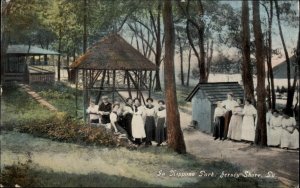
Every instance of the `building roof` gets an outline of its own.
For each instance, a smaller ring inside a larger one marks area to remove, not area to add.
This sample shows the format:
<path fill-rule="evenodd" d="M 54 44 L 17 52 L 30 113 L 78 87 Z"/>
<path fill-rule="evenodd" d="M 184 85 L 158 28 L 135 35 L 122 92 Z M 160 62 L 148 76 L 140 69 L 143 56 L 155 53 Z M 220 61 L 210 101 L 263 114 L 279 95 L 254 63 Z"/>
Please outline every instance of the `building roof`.
<path fill-rule="evenodd" d="M 285 59 L 284 61 L 273 67 L 273 72 L 274 78 L 285 79 L 287 79 L 287 64 Z M 290 70 L 291 78 L 294 78 L 294 76 L 296 68 L 296 56 L 294 55 L 290 57 Z M 299 67 L 299 63 L 298 61 L 298 65 Z"/>
<path fill-rule="evenodd" d="M 110 70 L 156 70 L 156 65 L 149 60 L 145 57 L 137 50 L 123 39 L 122 37 L 117 34 L 111 34 L 104 37 L 87 50 L 87 52 L 80 57 L 74 62 L 72 63 L 71 68 L 87 69 Z"/>
<path fill-rule="evenodd" d="M 226 100 L 227 96 L 227 93 L 232 92 L 234 96 L 235 99 L 239 98 L 244 99 L 244 92 L 242 86 L 237 82 L 216 82 L 212 83 L 198 83 L 198 84 L 188 96 L 185 100 L 190 102 L 194 96 L 198 91 L 200 89 L 204 92 L 205 96 L 213 103 L 215 104 L 217 101 L 221 101 Z"/>
<path fill-rule="evenodd" d="M 45 49 L 34 46 L 30 46 L 30 50 L 29 47 L 29 45 L 9 45 L 7 50 L 7 54 L 15 54 L 32 55 L 58 55 L 59 53 L 57 52 Z M 29 52 L 28 50 L 29 48 Z"/>

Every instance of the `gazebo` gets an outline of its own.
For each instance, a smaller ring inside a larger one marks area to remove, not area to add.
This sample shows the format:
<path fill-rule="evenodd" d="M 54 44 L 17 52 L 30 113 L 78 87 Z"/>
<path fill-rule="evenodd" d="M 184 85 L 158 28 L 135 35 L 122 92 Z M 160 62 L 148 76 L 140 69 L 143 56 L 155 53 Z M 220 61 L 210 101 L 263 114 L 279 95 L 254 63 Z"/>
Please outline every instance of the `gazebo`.
<path fill-rule="evenodd" d="M 86 108 L 87 101 L 93 93 L 96 98 L 96 103 L 98 103 L 101 96 L 105 93 L 107 95 L 111 95 L 113 103 L 115 101 L 116 95 L 124 101 L 125 99 L 121 92 L 128 92 L 128 96 L 134 98 L 138 98 L 145 103 L 145 99 L 142 92 L 147 90 L 149 98 L 151 95 L 152 85 L 152 71 L 155 71 L 157 68 L 155 64 L 145 57 L 137 50 L 123 39 L 119 34 L 111 34 L 104 37 L 87 50 L 88 51 L 71 64 L 70 68 L 76 71 L 76 87 L 78 84 L 78 78 L 81 76 L 83 84 L 84 96 L 84 108 Z M 81 75 L 78 73 L 82 71 Z"/>

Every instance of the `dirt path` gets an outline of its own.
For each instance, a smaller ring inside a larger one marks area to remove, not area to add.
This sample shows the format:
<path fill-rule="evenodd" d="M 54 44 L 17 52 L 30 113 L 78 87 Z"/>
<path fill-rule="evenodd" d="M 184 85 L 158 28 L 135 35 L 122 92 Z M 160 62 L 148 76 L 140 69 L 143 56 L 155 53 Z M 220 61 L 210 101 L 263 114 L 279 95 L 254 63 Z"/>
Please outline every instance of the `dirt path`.
<path fill-rule="evenodd" d="M 251 146 L 247 143 L 227 141 L 214 141 L 211 135 L 206 134 L 199 131 L 195 131 L 191 132 L 184 131 L 184 135 L 185 141 L 187 147 L 187 151 L 201 159 L 222 160 L 241 166 L 243 170 L 247 170 L 259 173 L 265 173 L 269 171 L 274 172 L 276 177 L 284 184 L 288 186 L 295 186 L 299 184 L 299 151 L 291 150 L 283 150 L 279 148 L 259 148 Z M 191 116 L 189 112 L 188 113 L 180 111 L 182 128 L 186 128 L 191 120 Z"/>
<path fill-rule="evenodd" d="M 24 90 L 26 92 L 39 103 L 43 106 L 44 106 L 50 110 L 51 111 L 58 111 L 57 108 L 56 108 L 51 104 L 41 97 L 36 92 L 32 90 L 30 86 L 25 84 L 19 84 L 20 88 Z"/>

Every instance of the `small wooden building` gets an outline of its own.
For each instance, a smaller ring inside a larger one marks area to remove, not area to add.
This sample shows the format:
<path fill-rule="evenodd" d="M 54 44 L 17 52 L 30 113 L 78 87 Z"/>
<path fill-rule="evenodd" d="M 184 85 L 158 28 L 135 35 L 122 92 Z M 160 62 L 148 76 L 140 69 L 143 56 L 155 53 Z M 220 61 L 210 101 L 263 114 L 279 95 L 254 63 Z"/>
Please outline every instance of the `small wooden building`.
<path fill-rule="evenodd" d="M 217 101 L 222 101 L 227 99 L 227 93 L 232 92 L 234 96 L 234 99 L 241 98 L 239 99 L 244 99 L 244 92 L 242 87 L 236 82 L 217 82 L 215 83 L 199 83 L 188 96 L 186 99 L 186 101 L 192 102 L 192 120 L 197 122 L 198 126 L 198 129 L 204 132 L 209 133 L 213 133 L 213 122 L 214 110 L 216 106 Z"/>
<path fill-rule="evenodd" d="M 9 45 L 6 53 L 7 55 L 6 61 L 4 63 L 4 75 L 0 78 L 5 82 L 9 82 L 14 81 L 26 83 L 41 82 L 55 82 L 55 72 L 43 69 L 37 66 L 36 67 L 36 63 L 29 62 L 30 58 L 34 60 L 34 57 L 39 57 L 44 56 L 44 60 L 47 55 L 58 55 L 59 53 L 54 51 L 43 49 L 35 46 L 23 45 Z"/>

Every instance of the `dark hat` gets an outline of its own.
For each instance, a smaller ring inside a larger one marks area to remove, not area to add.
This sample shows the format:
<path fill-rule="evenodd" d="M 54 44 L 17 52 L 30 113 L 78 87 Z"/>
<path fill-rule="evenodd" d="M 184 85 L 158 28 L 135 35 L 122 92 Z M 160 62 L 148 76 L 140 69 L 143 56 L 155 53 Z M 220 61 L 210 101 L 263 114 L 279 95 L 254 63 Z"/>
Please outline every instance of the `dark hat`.
<path fill-rule="evenodd" d="M 162 103 L 164 106 L 165 102 L 163 100 L 159 100 L 158 103 Z"/>
<path fill-rule="evenodd" d="M 147 102 L 150 100 L 152 103 L 153 101 L 154 100 L 150 97 L 146 99 L 146 103 Z"/>

